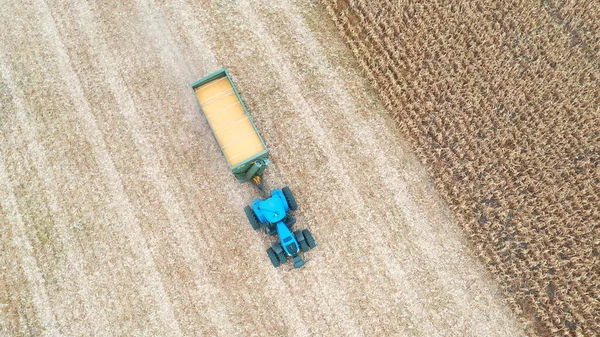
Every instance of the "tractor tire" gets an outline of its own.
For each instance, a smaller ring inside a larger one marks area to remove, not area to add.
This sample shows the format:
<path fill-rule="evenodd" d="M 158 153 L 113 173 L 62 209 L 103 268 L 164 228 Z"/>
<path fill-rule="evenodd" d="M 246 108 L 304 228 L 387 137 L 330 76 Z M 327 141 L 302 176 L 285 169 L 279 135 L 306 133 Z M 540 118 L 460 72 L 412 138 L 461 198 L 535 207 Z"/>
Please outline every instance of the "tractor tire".
<path fill-rule="evenodd" d="M 300 247 L 300 248 L 303 252 L 307 252 L 311 249 L 308 245 L 306 241 L 303 241 L 299 243 Z"/>
<path fill-rule="evenodd" d="M 272 244 L 272 249 L 273 251 L 276 255 L 280 264 L 286 263 L 287 262 L 287 258 L 285 254 L 285 251 L 282 246 L 281 243 L 277 242 L 276 242 Z"/>
<path fill-rule="evenodd" d="M 280 252 L 282 253 L 277 254 L 278 262 L 279 260 L 280 264 L 285 264 L 287 262 L 287 258 L 285 254 L 285 252 Z"/>
<path fill-rule="evenodd" d="M 290 210 L 295 211 L 298 209 L 298 206 L 294 196 L 293 195 L 289 187 L 288 188 L 287 186 L 283 188 L 282 191 L 288 204 Z"/>
<path fill-rule="evenodd" d="M 282 246 L 279 242 L 276 242 L 272 244 L 272 248 L 276 254 L 284 253 L 285 254 L 284 250 Z"/>
<path fill-rule="evenodd" d="M 306 242 L 310 248 L 311 249 L 316 247 L 316 243 L 311 233 L 308 229 L 306 229 L 302 231 L 303 234 Z"/>
<path fill-rule="evenodd" d="M 287 227 L 291 229 L 296 222 L 296 218 L 293 216 L 289 214 L 288 214 L 285 220 L 285 223 Z"/>
<path fill-rule="evenodd" d="M 279 267 L 281 263 L 277 255 L 272 248 L 268 248 L 270 249 L 267 249 L 267 253 L 271 262 L 275 268 Z"/>
<path fill-rule="evenodd" d="M 297 241 L 301 250 L 304 252 L 306 252 L 310 250 L 310 248 L 307 243 L 303 234 L 302 231 L 295 231 L 294 234 Z"/>
<path fill-rule="evenodd" d="M 245 212 L 249 222 L 254 230 L 259 230 L 260 228 L 260 224 L 258 219 L 254 213 L 254 212 L 250 206 L 246 206 L 244 209 Z"/>

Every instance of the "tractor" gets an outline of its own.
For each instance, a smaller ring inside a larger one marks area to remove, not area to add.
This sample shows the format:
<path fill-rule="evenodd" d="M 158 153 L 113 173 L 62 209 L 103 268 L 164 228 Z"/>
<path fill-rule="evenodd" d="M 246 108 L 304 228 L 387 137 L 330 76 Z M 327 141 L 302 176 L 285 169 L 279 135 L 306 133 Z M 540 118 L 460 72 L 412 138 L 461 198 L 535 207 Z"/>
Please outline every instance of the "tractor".
<path fill-rule="evenodd" d="M 278 267 L 287 262 L 288 257 L 292 259 L 294 268 L 301 268 L 305 263 L 299 252 L 306 252 L 315 247 L 316 243 L 309 229 L 293 231 L 293 227 L 296 222 L 295 218 L 290 212 L 295 212 L 298 208 L 296 201 L 290 189 L 286 186 L 280 190 L 276 189 L 273 190 L 270 197 L 263 200 L 258 198 L 253 201 L 251 206 L 245 206 L 245 213 L 253 229 L 257 230 L 263 229 L 267 235 L 275 236 L 279 236 L 279 241 L 272 244 L 272 247 L 267 249 L 267 254 L 274 267 Z"/>

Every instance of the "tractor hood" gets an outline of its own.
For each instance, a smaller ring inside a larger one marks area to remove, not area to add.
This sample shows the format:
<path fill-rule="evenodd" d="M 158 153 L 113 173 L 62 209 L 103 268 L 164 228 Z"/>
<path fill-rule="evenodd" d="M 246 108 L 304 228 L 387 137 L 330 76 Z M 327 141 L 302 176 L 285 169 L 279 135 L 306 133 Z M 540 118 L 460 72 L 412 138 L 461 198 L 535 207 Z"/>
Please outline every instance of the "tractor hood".
<path fill-rule="evenodd" d="M 260 202 L 258 206 L 259 209 L 269 223 L 276 223 L 282 220 L 286 215 L 286 211 L 282 202 L 276 197 L 272 197 Z"/>

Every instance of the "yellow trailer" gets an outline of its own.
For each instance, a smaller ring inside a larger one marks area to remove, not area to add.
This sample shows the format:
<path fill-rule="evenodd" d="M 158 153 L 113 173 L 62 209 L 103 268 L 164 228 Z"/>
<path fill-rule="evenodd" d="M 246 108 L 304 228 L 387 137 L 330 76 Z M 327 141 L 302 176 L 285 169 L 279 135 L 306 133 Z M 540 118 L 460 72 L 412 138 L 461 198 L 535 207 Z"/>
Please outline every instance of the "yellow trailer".
<path fill-rule="evenodd" d="M 262 193 L 262 175 L 269 162 L 268 157 L 268 150 L 241 98 L 227 70 L 222 69 L 192 84 L 194 91 L 210 127 L 234 175 L 241 181 L 247 181 L 252 180 Z"/>

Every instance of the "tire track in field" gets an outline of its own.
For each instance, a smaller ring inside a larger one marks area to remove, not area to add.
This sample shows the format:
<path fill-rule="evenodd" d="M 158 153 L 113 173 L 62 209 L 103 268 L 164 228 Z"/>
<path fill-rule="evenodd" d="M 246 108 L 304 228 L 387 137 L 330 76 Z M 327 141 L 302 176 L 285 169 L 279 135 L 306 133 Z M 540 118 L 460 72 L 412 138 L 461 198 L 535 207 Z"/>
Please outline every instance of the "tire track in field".
<path fill-rule="evenodd" d="M 116 50 L 117 54 L 124 58 L 124 64 L 120 65 L 125 74 L 129 71 L 138 71 L 138 69 L 129 70 L 126 65 L 130 62 L 139 65 L 145 66 L 149 69 L 157 67 L 161 67 L 161 65 L 155 65 L 153 60 L 141 60 L 131 59 L 127 54 L 127 50 L 123 50 L 118 44 L 111 46 Z M 164 219 L 165 224 L 154 223 L 154 219 L 148 219 L 150 226 L 146 226 L 149 233 L 154 232 L 159 237 L 164 238 L 152 244 L 153 247 L 164 246 L 159 243 L 163 240 L 172 241 L 171 236 L 160 232 L 165 231 L 170 231 L 170 225 Z M 165 128 L 168 130 L 161 130 L 159 125 L 153 125 L 151 115 L 145 115 L 143 119 L 149 123 L 145 125 L 153 134 L 153 139 L 155 143 L 157 138 L 164 139 L 168 137 L 170 132 L 174 132 L 175 128 Z M 141 111 L 145 109 L 155 109 L 158 111 L 168 111 L 169 108 L 161 105 L 152 106 L 152 104 L 144 104 L 142 99 L 134 95 L 132 97 L 135 101 L 137 108 Z M 170 275 L 171 271 L 168 270 L 177 267 L 175 266 L 166 266 L 161 269 L 166 282 L 171 283 Z M 230 307 L 222 302 L 225 296 L 221 296 L 219 302 L 212 303 L 213 307 L 221 310 Z M 178 142 L 174 145 L 167 142 L 167 144 L 155 144 L 157 149 L 163 146 L 168 149 L 174 149 L 181 144 L 185 142 Z M 129 83 L 131 87 L 127 89 L 133 93 L 137 93 L 137 91 L 134 84 L 138 82 L 133 82 L 125 76 L 124 81 Z M 169 166 L 175 171 L 177 167 L 176 163 L 169 163 Z M 128 20 L 128 22 L 133 22 L 134 25 L 138 25 L 146 27 L 147 25 L 139 24 L 133 20 Z M 139 70 L 147 73 L 148 74 L 152 74 L 150 70 L 140 68 Z M 110 26 L 119 26 L 122 24 L 118 22 L 112 22 Z M 140 212 L 148 212 L 147 207 L 141 207 Z M 185 83 L 186 91 L 189 98 L 189 87 Z M 170 95 L 167 90 L 160 95 Z M 103 21 L 112 20 L 104 16 Z M 208 256 L 205 260 L 210 262 L 212 259 Z M 178 247 L 172 247 L 175 251 L 179 251 Z M 155 229 L 153 228 L 157 226 L 164 227 L 161 229 L 159 228 Z M 159 74 L 159 78 L 164 78 L 163 74 Z M 208 276 L 208 281 L 210 282 L 212 276 Z M 156 216 L 160 217 L 159 213 L 155 213 Z M 165 257 L 162 259 L 172 260 Z M 157 194 L 155 198 L 160 198 Z M 160 209 L 160 214 L 164 211 Z M 114 34 L 119 35 L 118 31 Z M 223 329 L 220 325 L 217 327 Z M 200 212 L 199 214 L 206 213 L 204 212 Z M 208 267 L 212 269 L 212 265 Z M 208 271 L 212 274 L 212 270 Z M 135 29 L 134 27 L 129 29 Z M 161 157 L 161 162 L 163 161 Z M 193 96 L 191 96 L 194 100 Z"/>
<path fill-rule="evenodd" d="M 48 296 L 48 293 L 42 273 L 35 257 L 31 243 L 26 233 L 26 228 L 22 218 L 9 175 L 6 169 L 6 164 L 4 160 L 4 156 L 0 154 L 0 208 L 7 222 L 2 225 L 3 236 L 10 237 L 14 248 L 3 246 L 2 255 L 6 255 L 9 260 L 12 257 L 8 254 L 11 252 L 18 256 L 17 261 L 12 263 L 18 264 L 25 278 L 26 285 L 31 295 L 31 301 L 33 308 L 35 317 L 39 321 L 34 324 L 43 327 L 43 330 L 35 332 L 29 330 L 29 334 L 39 334 L 48 336 L 59 335 Z M 6 76 L 10 75 L 6 71 L 7 68 L 0 55 L 0 75 L 2 75 L 2 82 L 8 85 L 11 81 Z M 3 275 L 7 272 L 8 260 L 6 265 L 2 266 L 2 270 L 3 278 L 9 275 Z M 16 297 L 23 294 L 17 293 L 9 293 L 9 296 Z M 17 310 L 21 312 L 26 309 L 22 307 Z M 0 322 L 1 327 L 9 324 Z M 6 304 L 0 303 L 1 306 Z"/>
<path fill-rule="evenodd" d="M 130 201 L 123 191 L 123 187 L 119 172 L 116 169 L 106 146 L 104 139 L 97 126 L 95 119 L 81 90 L 81 84 L 70 64 L 69 57 L 66 52 L 53 18 L 50 16 L 51 10 L 44 1 L 38 1 L 35 6 L 41 9 L 41 13 L 48 14 L 41 17 L 43 32 L 48 35 L 47 41 L 58 63 L 58 70 L 62 78 L 70 84 L 69 93 L 75 104 L 77 114 L 80 118 L 78 126 L 82 128 L 82 133 L 86 135 L 103 177 L 113 198 L 114 205 L 125 228 L 123 232 L 131 243 L 142 256 L 144 267 L 145 280 L 149 289 L 143 288 L 139 289 L 145 298 L 154 298 L 157 303 L 153 317 L 156 321 L 157 327 L 164 328 L 164 335 L 180 335 L 181 333 L 173 316 L 172 310 L 159 276 L 156 272 L 155 263 L 147 247 L 146 241 L 134 216 L 132 215 Z M 51 190 L 53 195 L 59 195 L 59 191 Z M 91 322 L 97 322 L 95 317 Z M 93 331 L 102 331 L 97 328 Z M 95 313 L 101 318 L 100 313 Z"/>
<path fill-rule="evenodd" d="M 131 256 L 136 257 L 139 252 L 134 250 L 130 255 L 124 254 L 118 260 L 124 260 L 125 265 L 120 265 L 113 269 L 122 275 L 124 270 L 126 273 L 131 267 L 130 263 L 134 263 L 134 270 L 128 275 L 122 276 L 111 273 L 110 277 L 104 277 L 110 283 L 110 287 L 114 288 L 117 292 L 111 300 L 113 304 L 116 297 L 120 296 L 121 302 L 127 303 L 122 310 L 121 317 L 135 317 L 135 319 L 130 319 L 114 322 L 114 326 L 118 326 L 129 332 L 121 332 L 125 334 L 139 333 L 139 331 L 147 331 L 169 329 L 160 325 L 160 322 L 156 323 L 157 319 L 157 309 L 152 307 L 153 304 L 166 308 L 170 305 L 170 301 L 166 303 L 158 301 L 154 301 L 150 296 L 154 296 L 151 292 L 145 290 L 147 287 L 146 282 L 148 277 L 144 272 L 140 272 L 138 266 L 138 261 L 132 260 Z M 116 242 L 126 240 L 124 246 L 129 246 L 128 240 L 128 235 L 121 235 L 126 233 L 121 233 L 123 229 L 120 226 L 111 228 L 114 234 L 110 246 L 110 250 L 121 251 L 121 244 Z M 123 123 L 119 124 L 120 120 L 113 120 L 114 124 L 108 129 L 118 130 L 123 127 Z M 112 201 L 104 208 L 111 210 L 122 205 L 117 202 Z M 105 143 L 115 140 L 114 134 L 108 134 L 101 135 L 105 137 Z M 109 115 L 102 114 L 101 120 L 96 120 L 97 125 L 106 125 L 104 120 Z M 128 182 L 129 177 L 126 171 L 119 172 L 122 180 Z M 134 163 L 139 157 L 138 152 L 131 152 L 130 156 Z M 134 214 L 130 216 L 138 223 L 142 222 L 139 217 L 140 213 Z M 87 64 L 83 65 L 79 63 L 75 67 L 87 69 L 94 67 Z M 145 238 L 151 242 L 155 242 L 159 239 L 155 236 L 148 236 Z M 69 39 L 73 39 L 71 34 L 68 30 L 63 32 Z M 95 99 L 97 94 L 102 95 L 101 90 L 96 90 L 95 94 L 90 98 Z M 155 246 L 150 245 L 150 251 L 156 254 Z M 115 153 L 111 152 L 112 162 L 119 158 L 114 157 Z M 115 313 L 112 319 L 119 319 L 119 314 Z M 137 200 L 135 197 L 130 205 L 134 205 Z M 65 21 L 58 21 L 64 28 Z M 76 49 L 72 56 L 77 56 L 78 50 Z M 164 334 L 164 332 L 158 332 L 154 331 L 153 334 Z M 138 302 L 138 298 L 142 298 L 143 302 Z M 166 260 L 161 256 L 160 262 Z M 110 194 L 110 190 L 103 194 Z M 114 222 L 123 222 L 119 219 Z M 179 272 L 178 269 L 172 272 Z M 132 213 L 128 209 L 127 213 Z M 116 211 L 117 215 L 121 212 Z M 145 265 L 142 261 L 141 265 Z M 187 296 L 182 297 L 187 299 Z"/>
<path fill-rule="evenodd" d="M 96 307 L 91 292 L 88 278 L 84 270 L 83 262 L 79 258 L 82 254 L 81 250 L 71 244 L 76 241 L 69 231 L 67 218 L 63 214 L 61 203 L 58 197 L 60 189 L 55 182 L 56 174 L 49 164 L 46 155 L 46 150 L 38 141 L 38 135 L 33 123 L 27 115 L 33 113 L 27 109 L 24 103 L 23 93 L 14 86 L 15 82 L 8 67 L 4 62 L 0 61 L 1 71 L 6 79 L 15 107 L 14 115 L 25 141 L 30 159 L 44 188 L 47 202 L 50 209 L 50 213 L 54 220 L 54 228 L 64 252 L 68 269 L 57 271 L 63 279 L 72 281 L 77 289 L 76 296 L 70 293 L 66 299 L 59 300 L 59 308 L 55 308 L 55 314 L 63 314 L 70 311 L 83 310 L 81 314 L 95 317 L 93 322 L 85 321 L 73 322 L 68 325 L 63 325 L 59 328 L 62 334 L 67 330 L 75 331 L 84 330 L 91 334 L 95 331 L 101 331 L 100 327 L 105 320 L 103 313 Z M 55 323 L 48 317 L 47 310 L 42 317 L 47 325 L 42 327 L 51 331 L 56 331 Z M 0 60 L 5 57 L 6 51 L 0 49 Z M 37 304 L 44 305 L 47 298 L 42 297 Z M 40 314 L 45 311 L 41 310 Z"/>

